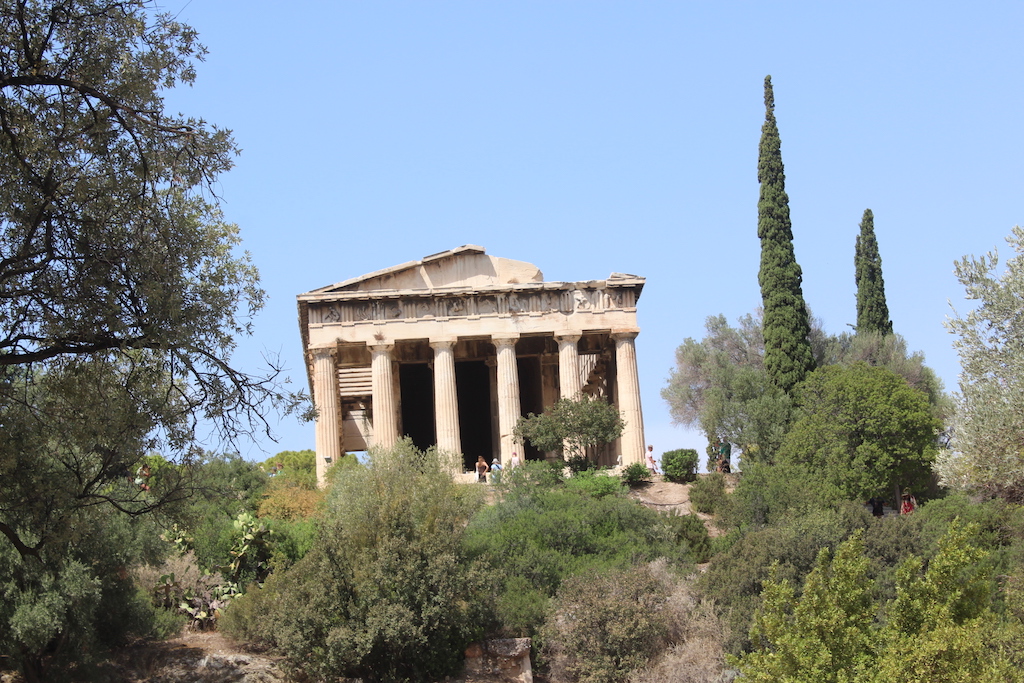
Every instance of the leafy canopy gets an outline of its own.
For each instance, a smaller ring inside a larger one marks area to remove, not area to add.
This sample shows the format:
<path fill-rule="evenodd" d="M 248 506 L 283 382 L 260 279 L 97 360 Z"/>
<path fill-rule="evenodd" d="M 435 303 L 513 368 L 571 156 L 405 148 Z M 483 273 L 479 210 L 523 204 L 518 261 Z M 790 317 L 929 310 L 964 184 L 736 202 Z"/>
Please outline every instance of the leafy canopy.
<path fill-rule="evenodd" d="M 569 459 L 585 457 L 587 448 L 609 443 L 620 436 L 625 425 L 618 410 L 606 401 L 600 398 L 583 395 L 575 399 L 560 399 L 547 411 L 540 415 L 531 414 L 520 419 L 515 428 L 516 438 L 524 438 L 540 450 L 562 452 Z"/>
<path fill-rule="evenodd" d="M 966 298 L 977 303 L 976 308 L 946 321 L 947 328 L 959 338 L 953 343 L 959 354 L 962 369 L 956 403 L 953 448 L 940 458 L 937 469 L 944 485 L 981 491 L 1018 502 L 1024 501 L 1024 414 L 1021 410 L 1021 398 L 1024 394 L 1024 320 L 1021 313 L 1024 302 L 1024 229 L 1016 226 L 1007 240 L 1015 255 L 1008 259 L 1000 273 L 998 251 L 979 257 L 966 257 L 955 264 L 957 277 L 966 289 Z"/>
<path fill-rule="evenodd" d="M 930 476 L 930 468 L 937 450 L 936 441 L 941 425 L 931 412 L 926 396 L 908 385 L 902 377 L 885 368 L 856 363 L 846 366 L 828 366 L 813 372 L 797 390 L 798 418 L 782 444 L 778 458 L 780 462 L 806 465 L 822 481 L 840 490 L 846 499 L 861 500 L 892 490 L 893 485 L 923 487 Z"/>
<path fill-rule="evenodd" d="M 266 410 L 289 401 L 276 382 L 276 368 L 256 377 L 230 365 L 237 337 L 251 333 L 250 319 L 264 305 L 258 275 L 247 254 L 238 254 L 238 227 L 225 223 L 214 201 L 213 184 L 238 152 L 228 132 L 198 119 L 165 112 L 162 91 L 195 79 L 194 63 L 205 54 L 193 29 L 155 12 L 147 0 L 11 0 L 0 5 L 0 183 L 0 407 L 5 418 L 0 430 L 0 531 L 22 556 L 32 556 L 66 530 L 75 511 L 102 503 L 136 516 L 182 495 L 188 476 L 157 498 L 127 484 L 149 450 L 187 466 L 208 439 L 229 441 L 243 432 L 267 431 Z M 41 490 L 45 505 L 33 500 Z"/>

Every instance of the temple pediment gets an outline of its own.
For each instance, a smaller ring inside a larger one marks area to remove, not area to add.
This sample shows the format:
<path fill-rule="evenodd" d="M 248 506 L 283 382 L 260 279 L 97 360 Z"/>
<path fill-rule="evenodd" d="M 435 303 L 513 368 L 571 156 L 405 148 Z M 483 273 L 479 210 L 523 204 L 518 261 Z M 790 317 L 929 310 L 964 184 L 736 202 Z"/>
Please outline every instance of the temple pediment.
<path fill-rule="evenodd" d="M 476 245 L 466 245 L 425 257 L 420 260 L 401 264 L 367 274 L 309 292 L 310 295 L 348 292 L 376 292 L 414 290 L 432 290 L 466 288 L 475 289 L 530 282 L 543 282 L 543 275 L 535 265 L 521 261 L 487 255 L 484 248 Z"/>

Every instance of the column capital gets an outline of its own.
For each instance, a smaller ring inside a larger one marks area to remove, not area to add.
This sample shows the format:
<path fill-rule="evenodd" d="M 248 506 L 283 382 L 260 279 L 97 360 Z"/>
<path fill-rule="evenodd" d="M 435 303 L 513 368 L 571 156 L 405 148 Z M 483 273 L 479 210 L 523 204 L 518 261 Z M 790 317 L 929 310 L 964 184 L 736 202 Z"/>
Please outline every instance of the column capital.
<path fill-rule="evenodd" d="M 329 346 L 315 347 L 309 349 L 310 356 L 315 359 L 329 357 L 335 357 L 337 352 L 337 347 L 333 344 Z"/>
<path fill-rule="evenodd" d="M 553 334 L 554 339 L 560 343 L 577 343 L 582 337 L 582 332 L 557 332 Z"/>
<path fill-rule="evenodd" d="M 617 341 L 622 340 L 631 340 L 636 338 L 641 330 L 633 328 L 635 329 L 629 329 L 613 330 L 610 335 L 612 339 Z"/>
<path fill-rule="evenodd" d="M 502 334 L 498 335 L 492 335 L 491 342 L 497 347 L 513 346 L 518 340 L 520 338 L 518 334 Z"/>
<path fill-rule="evenodd" d="M 428 343 L 430 347 L 435 350 L 451 349 L 457 342 L 457 338 L 438 338 L 436 339 L 430 339 Z"/>
<path fill-rule="evenodd" d="M 395 345 L 392 343 L 378 342 L 380 343 L 373 343 L 368 345 L 372 352 L 377 353 L 390 353 L 393 349 Z"/>

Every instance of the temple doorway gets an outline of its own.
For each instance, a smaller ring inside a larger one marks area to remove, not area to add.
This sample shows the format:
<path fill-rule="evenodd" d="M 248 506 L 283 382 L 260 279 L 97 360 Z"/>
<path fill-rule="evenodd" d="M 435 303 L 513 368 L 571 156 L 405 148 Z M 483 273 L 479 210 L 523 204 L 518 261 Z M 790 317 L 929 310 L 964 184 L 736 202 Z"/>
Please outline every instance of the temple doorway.
<path fill-rule="evenodd" d="M 464 470 L 473 472 L 478 456 L 483 456 L 489 465 L 493 457 L 491 403 L 490 370 L 484 361 L 461 361 L 455 363 L 456 383 Z"/>
<path fill-rule="evenodd" d="M 425 450 L 436 443 L 435 428 L 433 388 L 433 371 L 427 363 L 404 363 L 399 365 L 399 373 L 401 405 L 402 433 L 410 438 L 418 449 Z"/>

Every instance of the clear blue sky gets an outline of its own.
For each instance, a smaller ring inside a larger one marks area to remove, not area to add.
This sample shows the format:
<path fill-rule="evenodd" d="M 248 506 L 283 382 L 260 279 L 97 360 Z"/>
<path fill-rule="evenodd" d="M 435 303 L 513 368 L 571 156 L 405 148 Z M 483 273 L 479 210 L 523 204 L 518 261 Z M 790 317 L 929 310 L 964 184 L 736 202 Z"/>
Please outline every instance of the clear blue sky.
<path fill-rule="evenodd" d="M 804 271 L 804 297 L 831 333 L 855 321 L 853 244 L 864 208 L 873 209 L 893 325 L 954 390 L 960 366 L 943 323 L 953 305 L 967 305 L 952 271 L 953 260 L 1000 246 L 1013 225 L 1024 222 L 1024 62 L 1020 41 L 1024 2 L 498 2 L 267 2 L 263 0 L 183 0 L 161 6 L 198 30 L 210 52 L 194 87 L 169 93 L 169 107 L 231 129 L 244 152 L 219 184 L 227 220 L 238 223 L 271 299 L 235 360 L 255 370 L 263 352 L 280 353 L 298 386 L 305 386 L 294 296 L 321 286 L 468 243 L 485 246 L 489 254 L 532 262 L 552 281 L 603 279 L 615 270 L 648 278 L 639 306 L 638 354 L 647 438 L 657 450 L 706 446 L 701 436 L 672 426 L 661 392 L 683 338 L 702 338 L 705 317 L 722 312 L 731 320 L 758 307 L 757 146 L 764 115 L 762 85 L 765 74 L 773 76 L 797 258 Z M 276 426 L 281 441 L 242 445 L 248 459 L 314 446 L 314 426 L 287 420 Z"/>

